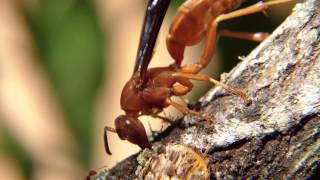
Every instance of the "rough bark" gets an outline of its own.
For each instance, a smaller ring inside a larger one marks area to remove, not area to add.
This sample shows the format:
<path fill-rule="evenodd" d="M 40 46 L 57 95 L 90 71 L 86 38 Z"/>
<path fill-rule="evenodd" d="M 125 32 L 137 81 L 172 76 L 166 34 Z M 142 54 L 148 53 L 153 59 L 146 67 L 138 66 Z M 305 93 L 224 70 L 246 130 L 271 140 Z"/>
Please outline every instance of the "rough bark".
<path fill-rule="evenodd" d="M 155 179 L 160 177 L 159 173 L 168 173 L 168 169 L 172 169 L 172 165 L 161 165 L 161 162 L 150 164 L 154 159 L 162 161 L 159 156 L 167 151 L 168 146 L 175 144 L 182 144 L 193 149 L 200 154 L 207 161 L 210 179 L 229 179 L 242 178 L 265 179 L 285 179 L 292 178 L 303 179 L 320 176 L 320 56 L 320 0 L 308 0 L 304 3 L 297 4 L 293 12 L 282 25 L 275 30 L 270 37 L 261 44 L 230 72 L 224 75 L 223 82 L 235 87 L 242 89 L 251 97 L 252 103 L 248 105 L 244 104 L 240 98 L 225 91 L 219 87 L 213 88 L 193 107 L 214 119 L 213 125 L 208 128 L 197 118 L 187 115 L 182 120 L 177 122 L 159 136 L 154 144 L 154 150 L 145 150 L 141 153 L 128 158 L 109 170 L 105 170 L 97 175 L 96 178 L 119 179 L 117 178 L 130 179 L 146 177 L 146 173 Z M 179 172 L 172 170 L 170 177 L 175 176 Z M 151 170 L 163 166 L 163 169 L 156 172 Z"/>

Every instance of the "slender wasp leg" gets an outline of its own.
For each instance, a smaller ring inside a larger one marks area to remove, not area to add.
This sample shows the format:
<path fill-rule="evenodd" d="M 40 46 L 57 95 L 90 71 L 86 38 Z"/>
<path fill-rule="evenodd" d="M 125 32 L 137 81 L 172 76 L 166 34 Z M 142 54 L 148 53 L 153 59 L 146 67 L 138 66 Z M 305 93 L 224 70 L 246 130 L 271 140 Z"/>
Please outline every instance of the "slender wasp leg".
<path fill-rule="evenodd" d="M 269 33 L 265 32 L 258 32 L 254 33 L 246 32 L 237 32 L 226 30 L 223 30 L 219 31 L 217 36 L 220 37 L 220 36 L 234 38 L 240 39 L 253 41 L 260 42 L 266 39 L 269 35 Z"/>
<path fill-rule="evenodd" d="M 170 123 L 170 124 L 174 122 L 170 119 L 164 116 L 162 116 L 158 114 L 153 114 L 150 116 L 157 118 L 158 118 L 164 121 L 165 122 Z"/>
<path fill-rule="evenodd" d="M 223 88 L 231 93 L 232 93 L 241 97 L 246 104 L 250 103 L 250 101 L 247 95 L 241 90 L 237 88 L 231 87 L 212 78 L 210 76 L 198 74 L 192 74 L 180 72 L 176 72 L 178 73 L 174 73 L 173 76 L 177 77 L 186 78 L 194 80 L 203 81 L 207 81 L 219 86 Z"/>
<path fill-rule="evenodd" d="M 167 97 L 166 102 L 174 107 L 178 110 L 185 114 L 191 114 L 198 117 L 203 119 L 206 120 L 207 124 L 209 125 L 214 121 L 209 117 L 208 117 L 205 115 L 199 112 L 191 110 L 187 107 L 180 104 L 172 100 L 170 99 L 172 98 L 168 98 Z"/>
<path fill-rule="evenodd" d="M 220 15 L 213 21 L 212 21 L 210 26 L 208 30 L 207 37 L 205 42 L 205 46 L 199 61 L 196 63 L 183 66 L 181 71 L 186 73 L 190 73 L 194 74 L 198 73 L 201 69 L 205 68 L 209 62 L 212 56 L 215 52 L 216 47 L 216 43 L 218 35 L 217 30 L 218 24 L 223 21 L 243 16 L 260 12 L 264 12 L 268 7 L 273 5 L 288 2 L 293 0 L 274 0 L 276 1 L 263 2 L 259 2 L 251 6 L 245 8 L 230 12 L 230 13 Z"/>

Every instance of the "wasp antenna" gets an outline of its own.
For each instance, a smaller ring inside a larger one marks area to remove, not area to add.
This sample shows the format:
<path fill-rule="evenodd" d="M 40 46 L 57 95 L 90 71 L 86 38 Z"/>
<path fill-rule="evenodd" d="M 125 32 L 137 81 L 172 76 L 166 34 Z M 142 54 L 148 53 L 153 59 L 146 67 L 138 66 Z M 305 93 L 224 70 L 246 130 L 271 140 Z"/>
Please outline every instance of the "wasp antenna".
<path fill-rule="evenodd" d="M 104 143 L 105 149 L 107 154 L 112 155 L 112 154 L 109 147 L 108 143 L 107 132 L 108 131 L 115 133 L 116 133 L 116 130 L 113 128 L 109 127 L 105 127 L 104 130 Z"/>

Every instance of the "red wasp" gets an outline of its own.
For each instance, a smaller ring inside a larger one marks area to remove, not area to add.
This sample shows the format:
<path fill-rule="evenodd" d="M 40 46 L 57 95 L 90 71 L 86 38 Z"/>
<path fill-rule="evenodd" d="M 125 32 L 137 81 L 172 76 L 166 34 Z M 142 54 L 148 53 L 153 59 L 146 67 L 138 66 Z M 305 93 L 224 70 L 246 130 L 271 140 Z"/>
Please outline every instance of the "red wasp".
<path fill-rule="evenodd" d="M 144 115 L 150 115 L 156 117 L 158 113 L 162 112 L 164 108 L 171 105 L 183 113 L 188 113 L 197 116 L 210 123 L 211 119 L 198 112 L 189 109 L 171 99 L 172 96 L 181 96 L 185 95 L 192 90 L 193 86 L 191 80 L 208 81 L 220 86 L 230 92 L 239 96 L 246 102 L 248 102 L 248 98 L 246 94 L 240 90 L 224 84 L 205 75 L 198 74 L 202 69 L 206 67 L 214 53 L 216 42 L 219 36 L 225 36 L 257 41 L 261 41 L 267 37 L 267 33 L 245 33 L 225 31 L 217 32 L 217 27 L 220 22 L 237 17 L 265 11 L 271 5 L 287 2 L 293 0 L 277 0 L 266 2 L 259 2 L 251 6 L 238 10 L 232 11 L 246 0 L 187 0 L 178 10 L 166 40 L 168 51 L 175 61 L 174 63 L 166 67 L 148 68 L 152 55 L 157 36 L 164 17 L 171 0 L 149 0 L 145 16 L 133 74 L 122 90 L 121 99 L 121 107 L 126 113 L 115 118 L 115 129 L 110 127 L 105 127 L 104 139 L 106 152 L 111 155 L 107 139 L 107 131 L 117 133 L 120 139 L 127 140 L 141 147 L 142 149 L 151 147 L 144 127 L 137 117 Z M 194 45 L 200 42 L 204 38 L 206 38 L 204 50 L 200 58 L 196 63 L 192 64 L 181 65 L 183 58 L 185 47 Z"/>

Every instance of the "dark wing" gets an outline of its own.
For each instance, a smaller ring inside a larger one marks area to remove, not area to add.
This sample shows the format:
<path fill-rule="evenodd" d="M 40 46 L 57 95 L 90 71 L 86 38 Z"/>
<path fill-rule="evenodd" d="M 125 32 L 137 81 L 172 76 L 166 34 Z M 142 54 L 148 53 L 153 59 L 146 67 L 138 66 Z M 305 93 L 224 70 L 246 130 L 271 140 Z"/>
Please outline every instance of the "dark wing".
<path fill-rule="evenodd" d="M 144 81 L 147 69 L 152 57 L 153 51 L 158 34 L 165 15 L 167 10 L 170 3 L 170 0 L 149 0 L 148 3 L 143 25 L 140 37 L 140 40 L 138 48 L 136 60 L 134 69 L 134 73 L 136 72 L 140 72 L 141 77 Z"/>

